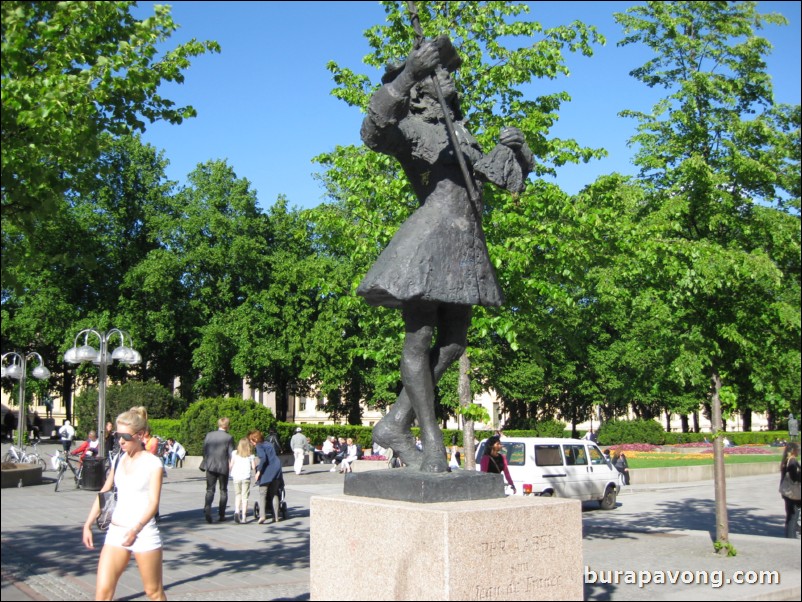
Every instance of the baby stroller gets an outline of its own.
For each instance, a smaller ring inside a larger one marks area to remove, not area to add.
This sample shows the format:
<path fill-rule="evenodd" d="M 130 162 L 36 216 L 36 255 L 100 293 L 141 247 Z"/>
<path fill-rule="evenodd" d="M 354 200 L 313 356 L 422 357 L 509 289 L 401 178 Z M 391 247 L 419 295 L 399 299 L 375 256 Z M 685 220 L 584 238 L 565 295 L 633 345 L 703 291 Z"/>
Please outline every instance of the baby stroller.
<path fill-rule="evenodd" d="M 278 479 L 279 481 L 277 494 L 278 502 L 279 516 L 282 521 L 287 520 L 287 514 L 286 491 L 283 476 L 282 474 Z M 261 518 L 259 502 L 257 499 L 254 504 L 254 517 L 257 521 Z M 267 510 L 267 517 L 272 517 L 273 513 L 272 508 L 268 507 Z"/>

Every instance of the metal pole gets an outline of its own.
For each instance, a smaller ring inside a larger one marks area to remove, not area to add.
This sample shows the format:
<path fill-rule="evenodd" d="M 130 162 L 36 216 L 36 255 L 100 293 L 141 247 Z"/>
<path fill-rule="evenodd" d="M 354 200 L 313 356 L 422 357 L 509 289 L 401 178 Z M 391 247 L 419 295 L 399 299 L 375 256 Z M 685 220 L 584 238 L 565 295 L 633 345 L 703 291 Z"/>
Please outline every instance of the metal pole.
<path fill-rule="evenodd" d="M 98 388 L 99 392 L 98 403 L 97 431 L 99 456 L 101 458 L 105 458 L 105 423 L 106 401 L 107 360 L 107 333 L 98 333 L 100 337 L 100 348 L 99 379 Z"/>
<path fill-rule="evenodd" d="M 18 429 L 18 447 L 22 450 L 23 444 L 24 434 L 27 430 L 26 414 L 25 409 L 25 397 L 26 375 L 26 358 L 24 354 L 16 354 L 20 357 L 21 361 L 22 374 L 19 383 L 19 398 L 18 396 L 19 405 L 18 420 L 19 418 Z"/>

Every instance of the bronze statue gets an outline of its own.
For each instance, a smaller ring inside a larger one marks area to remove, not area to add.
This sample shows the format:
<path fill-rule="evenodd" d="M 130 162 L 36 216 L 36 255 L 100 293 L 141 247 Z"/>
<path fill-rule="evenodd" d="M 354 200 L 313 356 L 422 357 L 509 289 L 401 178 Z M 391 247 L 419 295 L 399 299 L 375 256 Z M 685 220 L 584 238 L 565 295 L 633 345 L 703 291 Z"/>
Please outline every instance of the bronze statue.
<path fill-rule="evenodd" d="M 499 144 L 486 156 L 464 125 L 455 85 L 450 75 L 462 62 L 449 39 L 444 36 L 420 43 L 403 64 L 389 66 L 383 78 L 383 86 L 372 96 L 360 136 L 370 149 L 395 157 L 403 168 L 421 204 L 398 231 L 362 281 L 357 291 L 370 304 L 402 309 L 406 332 L 401 364 L 402 392 L 386 416 L 374 428 L 374 440 L 384 447 L 391 447 L 407 466 L 438 474 L 449 470 L 445 446 L 435 415 L 434 387 L 445 371 L 464 352 L 473 305 L 500 306 L 504 300 L 488 252 L 482 227 L 482 201 L 472 178 L 488 181 L 517 193 L 523 190 L 534 160 L 521 131 L 510 127 L 501 131 Z M 416 447 L 410 429 L 416 417 L 421 430 L 422 453 Z"/>

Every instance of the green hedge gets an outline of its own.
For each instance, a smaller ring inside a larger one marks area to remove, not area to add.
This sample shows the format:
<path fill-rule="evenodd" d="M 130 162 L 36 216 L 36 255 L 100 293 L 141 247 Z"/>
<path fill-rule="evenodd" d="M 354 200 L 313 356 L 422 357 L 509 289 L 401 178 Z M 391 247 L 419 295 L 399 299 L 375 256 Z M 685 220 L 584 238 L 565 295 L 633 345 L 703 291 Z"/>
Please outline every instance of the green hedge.
<path fill-rule="evenodd" d="M 181 442 L 180 435 L 181 419 L 165 418 L 161 418 L 159 419 L 149 419 L 149 425 L 151 430 L 151 434 L 156 436 L 164 440 L 171 438 Z"/>
<path fill-rule="evenodd" d="M 201 455 L 206 434 L 218 428 L 217 423 L 221 417 L 228 417 L 230 421 L 230 433 L 236 442 L 247 434 L 251 429 L 258 429 L 266 434 L 276 423 L 275 417 L 270 409 L 252 400 L 247 400 L 239 398 L 209 398 L 193 403 L 181 417 L 177 434 L 175 438 L 184 445 L 189 455 Z"/>
<path fill-rule="evenodd" d="M 598 441 L 601 446 L 629 443 L 646 443 L 656 445 L 664 445 L 666 437 L 666 433 L 662 425 L 653 420 L 612 420 L 602 424 L 598 432 Z"/>
<path fill-rule="evenodd" d="M 723 433 L 733 444 L 738 445 L 756 444 L 767 445 L 772 443 L 776 440 L 788 440 L 788 431 L 758 431 L 756 432 L 729 432 Z M 702 442 L 706 438 L 712 442 L 712 437 L 711 433 L 685 433 L 671 432 L 665 434 L 665 445 L 685 443 Z"/>

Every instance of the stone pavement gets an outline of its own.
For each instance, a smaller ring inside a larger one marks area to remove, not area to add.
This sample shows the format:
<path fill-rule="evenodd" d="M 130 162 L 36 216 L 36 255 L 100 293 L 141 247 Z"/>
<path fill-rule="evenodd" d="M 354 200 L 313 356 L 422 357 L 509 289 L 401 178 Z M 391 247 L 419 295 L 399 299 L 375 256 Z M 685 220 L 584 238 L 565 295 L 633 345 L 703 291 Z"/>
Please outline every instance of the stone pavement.
<path fill-rule="evenodd" d="M 711 554 L 712 485 L 708 483 L 663 486 L 651 485 L 627 488 L 619 498 L 620 506 L 612 512 L 599 511 L 595 503 L 584 504 L 585 600 L 800 600 L 800 541 L 782 539 L 783 507 L 777 492 L 777 475 L 728 479 L 728 497 L 731 540 L 739 554 L 727 560 Z M 309 600 L 309 509 L 311 496 L 342 494 L 342 475 L 328 472 L 328 465 L 313 465 L 299 477 L 286 468 L 288 519 L 277 524 L 236 524 L 232 520 L 206 525 L 202 512 L 205 478 L 196 468 L 172 469 L 164 484 L 161 506 L 165 588 L 170 600 Z M 96 492 L 75 490 L 70 483 L 57 494 L 51 481 L 55 472 L 45 472 L 45 485 L 2 490 L 1 534 L 2 544 L 2 600 L 93 600 L 98 551 L 82 547 L 81 528 Z M 644 579 L 647 570 L 653 582 L 660 571 L 667 580 L 673 577 L 668 571 L 708 571 L 714 582 L 681 584 L 690 574 L 673 573 L 677 583 L 628 584 L 623 572 L 616 583 L 608 583 L 614 570 L 633 572 L 628 577 Z M 119 583 L 116 595 L 120 600 L 145 600 L 138 572 L 133 561 Z M 775 570 L 782 580 L 779 585 L 740 585 L 723 583 L 741 570 L 748 579 L 759 570 Z M 365 550 L 364 563 L 382 563 L 382 550 Z M 332 558 L 331 571 L 344 570 Z M 229 509 L 233 504 L 233 487 L 229 488 Z M 359 579 L 359 566 L 348 568 Z"/>

